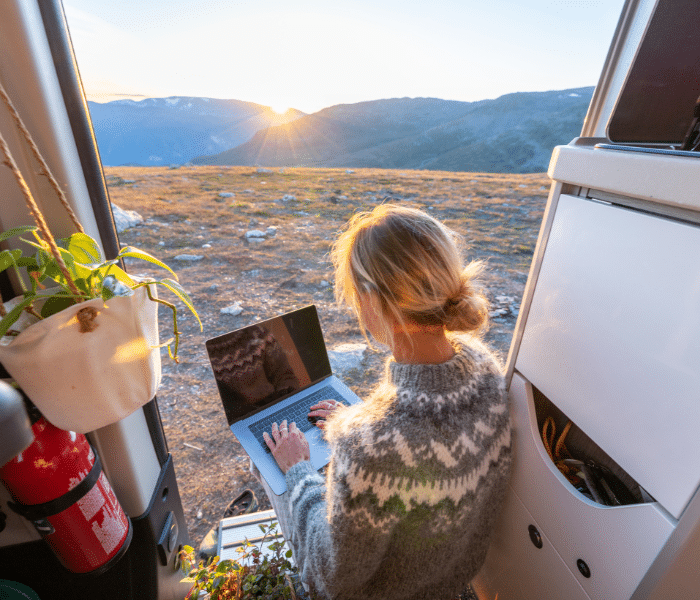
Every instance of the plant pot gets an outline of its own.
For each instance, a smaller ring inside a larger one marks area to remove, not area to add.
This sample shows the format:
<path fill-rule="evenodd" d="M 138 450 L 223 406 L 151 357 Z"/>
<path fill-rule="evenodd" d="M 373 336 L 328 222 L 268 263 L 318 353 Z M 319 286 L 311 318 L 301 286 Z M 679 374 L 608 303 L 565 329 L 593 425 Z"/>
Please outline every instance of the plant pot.
<path fill-rule="evenodd" d="M 154 397 L 161 380 L 160 350 L 158 346 L 157 303 L 150 300 L 143 286 L 135 290 L 133 295 L 114 297 L 106 302 L 96 299 L 72 306 L 25 329 L 8 345 L 0 347 L 0 361 L 11 376 L 50 422 L 61 429 L 85 433 L 123 419 Z M 154 296 L 156 286 L 150 286 Z"/>

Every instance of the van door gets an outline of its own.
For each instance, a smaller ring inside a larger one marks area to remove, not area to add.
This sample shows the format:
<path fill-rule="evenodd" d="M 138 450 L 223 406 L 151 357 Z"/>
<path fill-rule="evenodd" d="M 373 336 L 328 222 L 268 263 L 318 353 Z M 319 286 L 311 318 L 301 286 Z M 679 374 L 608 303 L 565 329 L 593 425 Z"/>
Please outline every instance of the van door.
<path fill-rule="evenodd" d="M 100 598 L 182 598 L 187 590 L 177 569 L 178 549 L 189 540 L 172 460 L 162 428 L 156 400 L 121 421 L 88 434 L 88 438 L 101 459 L 104 471 L 133 527 L 133 537 L 126 553 L 114 566 L 99 576 L 77 576 L 64 569 L 28 522 L 8 508 L 9 494 L 0 485 L 0 578 L 24 583 L 36 592 L 42 600 Z M 119 246 L 98 153 L 60 0 L 9 0 L 3 3 L 0 24 L 0 81 L 87 233 L 99 241 L 107 258 L 116 256 Z M 75 229 L 45 177 L 39 175 L 37 165 L 6 104 L 0 102 L 0 130 L 56 238 L 72 234 Z M 8 168 L 0 168 L 0 228 L 4 230 L 33 223 L 16 182 Z M 4 272 L 0 284 L 3 300 L 9 300 L 21 290 Z"/>
<path fill-rule="evenodd" d="M 697 597 L 700 579 L 691 559 L 700 544 L 700 477 L 698 424 L 700 420 L 700 281 L 696 258 L 700 253 L 700 153 L 683 148 L 691 128 L 697 125 L 697 100 L 700 95 L 700 45 L 693 29 L 697 4 L 686 0 L 631 0 L 626 2 L 580 138 L 555 149 L 549 168 L 552 186 L 508 361 L 508 380 L 514 427 L 514 475 L 487 562 L 475 585 L 481 599 L 575 598 L 608 600 Z"/>

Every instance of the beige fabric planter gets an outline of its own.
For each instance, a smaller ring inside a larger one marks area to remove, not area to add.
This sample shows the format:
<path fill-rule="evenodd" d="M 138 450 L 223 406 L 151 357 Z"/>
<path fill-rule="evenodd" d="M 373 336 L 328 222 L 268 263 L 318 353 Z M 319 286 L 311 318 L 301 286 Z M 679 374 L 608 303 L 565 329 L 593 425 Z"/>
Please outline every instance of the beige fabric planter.
<path fill-rule="evenodd" d="M 145 288 L 140 288 L 130 297 L 115 297 L 106 302 L 96 299 L 73 306 L 32 325 L 22 332 L 7 346 L 0 346 L 0 361 L 13 378 L 50 422 L 62 429 L 85 433 L 115 422 L 129 415 L 154 397 L 161 380 L 161 363 L 158 345 L 157 311 L 158 303 L 149 300 Z M 156 286 L 151 286 L 154 295 Z"/>

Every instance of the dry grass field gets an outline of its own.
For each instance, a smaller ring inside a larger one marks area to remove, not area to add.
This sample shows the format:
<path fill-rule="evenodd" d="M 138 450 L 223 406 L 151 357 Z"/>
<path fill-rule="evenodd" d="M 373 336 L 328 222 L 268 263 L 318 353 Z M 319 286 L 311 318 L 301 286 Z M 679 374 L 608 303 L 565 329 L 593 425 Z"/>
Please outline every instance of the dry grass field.
<path fill-rule="evenodd" d="M 181 310 L 180 329 L 183 333 L 178 364 L 171 363 L 164 353 L 163 381 L 157 397 L 169 446 L 173 455 L 190 536 L 196 545 L 220 516 L 227 503 L 245 487 L 254 488 L 263 508 L 268 507 L 262 490 L 248 473 L 248 459 L 228 429 L 204 346 L 204 340 L 250 323 L 312 303 L 317 305 L 328 348 L 347 342 L 364 342 L 353 316 L 334 305 L 329 249 L 339 230 L 355 211 L 369 209 L 386 200 L 426 210 L 465 236 L 468 258 L 486 261 L 487 270 L 483 283 L 494 310 L 492 325 L 485 338 L 506 357 L 550 185 L 546 174 L 519 175 L 366 169 L 263 169 L 251 167 L 207 167 L 155 168 L 121 167 L 105 169 L 111 198 L 120 208 L 137 211 L 146 221 L 120 234 L 121 244 L 135 246 L 152 253 L 176 270 L 185 289 L 189 292 L 205 326 L 202 333 L 193 317 Z M 386 353 L 369 348 L 361 372 L 353 372 L 348 384 L 362 397 L 379 378 Z M 265 231 L 274 226 L 277 232 L 256 242 L 245 238 L 249 230 Z M 154 273 L 145 263 L 128 263 L 130 273 Z M 222 314 L 220 310 L 239 302 L 244 311 L 238 316 Z M 171 325 L 170 314 L 161 312 L 161 334 L 165 338 Z M 198 260 L 179 260 L 182 255 L 197 256 Z"/>

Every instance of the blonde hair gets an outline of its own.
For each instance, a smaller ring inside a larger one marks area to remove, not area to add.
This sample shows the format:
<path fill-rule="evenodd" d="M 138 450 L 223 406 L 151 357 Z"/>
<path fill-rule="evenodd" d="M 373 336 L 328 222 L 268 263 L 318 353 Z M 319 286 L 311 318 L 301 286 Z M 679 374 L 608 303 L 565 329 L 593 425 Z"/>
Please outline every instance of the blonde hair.
<path fill-rule="evenodd" d="M 362 332 L 367 335 L 360 308 L 361 298 L 367 302 L 367 293 L 377 300 L 381 326 L 387 339 L 393 339 L 393 322 L 405 330 L 408 323 L 420 325 L 441 325 L 448 331 L 471 332 L 482 332 L 488 323 L 488 301 L 474 284 L 483 267 L 482 262 L 474 261 L 464 266 L 460 236 L 421 210 L 390 204 L 382 204 L 371 211 L 358 213 L 353 216 L 333 246 L 331 256 L 335 269 L 335 291 L 337 302 L 349 305 L 357 314 Z"/>

